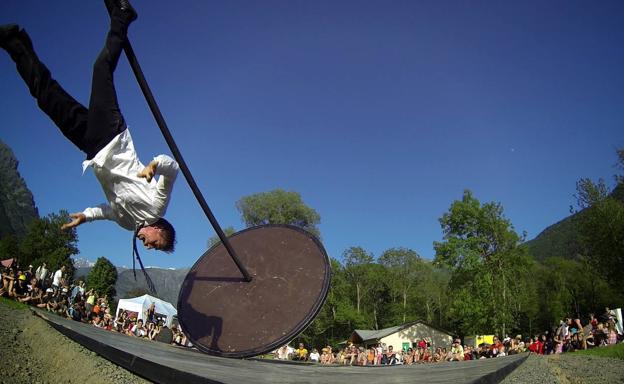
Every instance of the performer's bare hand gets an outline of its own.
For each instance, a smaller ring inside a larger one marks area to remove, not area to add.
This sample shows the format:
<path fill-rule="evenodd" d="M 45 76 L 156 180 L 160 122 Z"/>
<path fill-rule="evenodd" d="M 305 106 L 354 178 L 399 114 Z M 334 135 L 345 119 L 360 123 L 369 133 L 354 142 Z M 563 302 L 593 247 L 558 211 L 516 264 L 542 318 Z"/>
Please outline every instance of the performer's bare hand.
<path fill-rule="evenodd" d="M 82 213 L 73 213 L 69 215 L 72 219 L 72 221 L 61 226 L 61 230 L 65 230 L 74 228 L 83 223 L 86 222 L 86 216 Z"/>
<path fill-rule="evenodd" d="M 154 176 L 156 172 L 157 164 L 155 161 L 152 161 L 140 172 L 136 175 L 140 178 L 145 178 L 148 183 L 151 182 L 151 181 Z"/>

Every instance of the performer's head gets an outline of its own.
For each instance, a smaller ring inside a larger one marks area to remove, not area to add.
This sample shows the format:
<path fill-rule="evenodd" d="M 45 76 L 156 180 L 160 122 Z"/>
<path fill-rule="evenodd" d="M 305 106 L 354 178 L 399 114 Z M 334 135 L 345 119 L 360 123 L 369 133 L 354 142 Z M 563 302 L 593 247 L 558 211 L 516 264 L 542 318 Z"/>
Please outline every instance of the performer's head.
<path fill-rule="evenodd" d="M 144 227 L 139 230 L 137 236 L 143 243 L 146 248 L 151 249 L 157 249 L 169 253 L 174 251 L 176 240 L 175 229 L 166 219 L 161 218 L 153 224 Z"/>

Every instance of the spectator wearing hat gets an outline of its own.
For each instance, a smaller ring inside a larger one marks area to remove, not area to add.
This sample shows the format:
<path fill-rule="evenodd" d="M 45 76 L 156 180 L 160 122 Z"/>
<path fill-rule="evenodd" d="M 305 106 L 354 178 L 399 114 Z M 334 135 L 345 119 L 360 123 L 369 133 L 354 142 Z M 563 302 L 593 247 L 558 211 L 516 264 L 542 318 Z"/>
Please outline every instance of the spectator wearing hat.
<path fill-rule="evenodd" d="M 448 361 L 463 361 L 464 359 L 464 350 L 461 344 L 461 340 L 459 339 L 455 339 L 452 346 L 448 357 Z"/>
<path fill-rule="evenodd" d="M 12 296 L 18 299 L 22 298 L 26 296 L 28 292 L 28 290 L 26 282 L 26 276 L 20 271 L 19 273 L 18 271 L 18 276 L 17 283 L 13 285 L 13 290 L 11 295 L 9 296 Z"/>
<path fill-rule="evenodd" d="M 305 347 L 303 343 L 299 343 L 299 347 L 294 351 L 294 355 L 293 360 L 306 361 L 307 361 L 308 357 L 308 351 Z"/>

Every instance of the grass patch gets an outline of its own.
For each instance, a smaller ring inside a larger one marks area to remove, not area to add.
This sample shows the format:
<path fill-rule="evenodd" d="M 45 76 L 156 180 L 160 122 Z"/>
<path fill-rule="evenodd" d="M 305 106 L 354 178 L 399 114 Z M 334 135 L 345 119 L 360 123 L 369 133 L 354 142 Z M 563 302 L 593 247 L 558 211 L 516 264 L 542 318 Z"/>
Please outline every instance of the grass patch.
<path fill-rule="evenodd" d="M 615 345 L 603 347 L 599 347 L 587 350 L 574 352 L 576 354 L 591 355 L 591 356 L 604 357 L 616 358 L 624 361 L 624 343 L 620 343 Z"/>
<path fill-rule="evenodd" d="M 0 297 L 0 304 L 7 307 L 14 309 L 27 309 L 28 305 L 25 304 L 12 299 L 9 299 L 4 297 Z"/>

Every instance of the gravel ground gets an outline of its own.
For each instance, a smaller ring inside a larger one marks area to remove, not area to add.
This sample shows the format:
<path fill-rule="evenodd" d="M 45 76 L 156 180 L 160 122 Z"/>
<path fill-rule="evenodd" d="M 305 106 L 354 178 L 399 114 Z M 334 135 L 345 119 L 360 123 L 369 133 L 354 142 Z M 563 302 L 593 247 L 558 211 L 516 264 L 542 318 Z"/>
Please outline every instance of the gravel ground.
<path fill-rule="evenodd" d="M 149 383 L 149 382 L 112 363 L 65 337 L 52 328 L 43 320 L 37 317 L 29 309 L 15 309 L 0 300 L 0 384 L 41 383 L 87 383 L 91 384 L 132 383 Z"/>
<path fill-rule="evenodd" d="M 617 359 L 576 355 L 572 353 L 544 356 L 532 355 L 520 366 L 504 379 L 503 384 L 534 383 L 575 384 L 624 383 L 624 361 Z"/>

